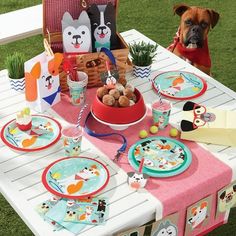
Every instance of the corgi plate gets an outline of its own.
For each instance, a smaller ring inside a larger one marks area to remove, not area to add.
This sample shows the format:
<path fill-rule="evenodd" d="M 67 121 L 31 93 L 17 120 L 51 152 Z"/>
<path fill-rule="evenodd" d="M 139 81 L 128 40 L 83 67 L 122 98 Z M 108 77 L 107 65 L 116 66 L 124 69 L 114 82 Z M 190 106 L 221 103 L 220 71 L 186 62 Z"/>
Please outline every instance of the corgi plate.
<path fill-rule="evenodd" d="M 138 170 L 140 162 L 143 157 L 145 158 L 144 162 L 143 173 L 149 175 L 153 177 L 168 177 L 176 175 L 181 173 L 187 169 L 191 163 L 192 157 L 190 150 L 182 143 L 176 140 L 170 138 L 162 137 L 150 137 L 152 138 L 147 138 L 137 142 L 129 149 L 128 158 L 131 165 L 134 169 Z"/>
<path fill-rule="evenodd" d="M 105 165 L 98 161 L 87 157 L 67 157 L 56 161 L 48 166 L 44 171 L 42 177 L 42 181 L 47 190 L 55 195 L 65 198 L 74 199 L 83 198 L 93 196 L 102 190 L 108 183 L 110 175 L 108 170 Z"/>
<path fill-rule="evenodd" d="M 168 71 L 170 72 L 165 72 L 158 75 L 153 79 L 152 83 L 154 90 L 158 91 L 158 85 L 160 85 L 161 89 L 161 91 L 160 91 L 162 95 L 172 99 L 185 100 L 196 98 L 204 94 L 207 89 L 207 85 L 206 81 L 196 75 L 192 73 L 180 71 Z"/>
<path fill-rule="evenodd" d="M 1 138 L 5 145 L 15 150 L 20 151 L 26 152 L 39 151 L 48 148 L 54 144 L 60 139 L 61 135 L 61 126 L 59 122 L 49 117 L 38 115 L 32 115 L 32 126 L 30 130 L 26 131 L 22 131 L 17 127 L 15 118 L 6 124 L 4 126 L 1 131 Z"/>

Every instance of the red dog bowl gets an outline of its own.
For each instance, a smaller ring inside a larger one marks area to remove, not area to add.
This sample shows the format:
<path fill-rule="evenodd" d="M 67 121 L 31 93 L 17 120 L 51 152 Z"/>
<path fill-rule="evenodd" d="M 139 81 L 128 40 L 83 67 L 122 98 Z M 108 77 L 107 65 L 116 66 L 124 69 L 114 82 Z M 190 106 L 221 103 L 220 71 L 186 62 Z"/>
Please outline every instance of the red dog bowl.
<path fill-rule="evenodd" d="M 92 111 L 95 116 L 99 119 L 108 123 L 115 124 L 128 124 L 136 121 L 140 119 L 144 116 L 146 111 L 146 107 L 142 96 L 139 91 L 136 88 L 134 92 L 137 98 L 137 102 L 133 105 L 128 107 L 111 107 L 103 104 L 97 96 L 96 97 L 93 102 L 92 107 Z"/>

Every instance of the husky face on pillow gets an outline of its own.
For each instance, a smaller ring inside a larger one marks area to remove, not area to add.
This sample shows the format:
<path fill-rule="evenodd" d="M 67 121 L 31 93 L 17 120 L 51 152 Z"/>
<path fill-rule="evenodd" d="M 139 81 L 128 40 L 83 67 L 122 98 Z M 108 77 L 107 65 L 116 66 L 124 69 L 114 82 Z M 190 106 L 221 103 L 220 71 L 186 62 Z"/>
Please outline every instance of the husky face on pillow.
<path fill-rule="evenodd" d="M 69 53 L 78 53 L 91 52 L 91 29 L 90 20 L 88 16 L 86 11 L 82 11 L 78 19 L 74 20 L 71 15 L 67 12 L 64 13 L 62 20 L 63 43 L 64 52 Z"/>

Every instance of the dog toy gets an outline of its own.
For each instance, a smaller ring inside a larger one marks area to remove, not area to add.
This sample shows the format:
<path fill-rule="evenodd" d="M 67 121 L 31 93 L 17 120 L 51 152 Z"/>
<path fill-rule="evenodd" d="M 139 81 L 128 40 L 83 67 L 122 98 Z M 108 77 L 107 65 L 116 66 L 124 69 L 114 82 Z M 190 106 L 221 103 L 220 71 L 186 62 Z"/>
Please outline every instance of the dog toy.
<path fill-rule="evenodd" d="M 175 138 L 176 137 L 179 135 L 179 131 L 175 128 L 171 128 L 169 132 L 169 134 L 170 136 Z"/>
<path fill-rule="evenodd" d="M 158 127 L 154 125 L 152 126 L 151 126 L 149 130 L 151 134 L 156 134 L 158 131 Z"/>
<path fill-rule="evenodd" d="M 139 133 L 139 137 L 142 139 L 147 137 L 148 136 L 148 132 L 145 130 L 141 130 Z"/>

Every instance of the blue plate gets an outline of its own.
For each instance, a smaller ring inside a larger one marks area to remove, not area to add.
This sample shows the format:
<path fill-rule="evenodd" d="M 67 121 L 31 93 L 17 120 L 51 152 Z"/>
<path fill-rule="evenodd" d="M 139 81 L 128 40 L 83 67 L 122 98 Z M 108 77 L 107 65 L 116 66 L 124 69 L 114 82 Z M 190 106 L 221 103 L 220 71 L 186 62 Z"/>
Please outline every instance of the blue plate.
<path fill-rule="evenodd" d="M 139 168 L 140 161 L 144 158 L 144 164 L 142 172 L 149 175 L 153 177 L 168 177 L 177 175 L 181 173 L 187 169 L 191 163 L 192 157 L 190 150 L 182 143 L 174 139 L 169 138 L 165 137 L 152 137 L 143 139 L 134 144 L 129 150 L 128 159 L 132 167 L 136 170 L 140 169 Z"/>

